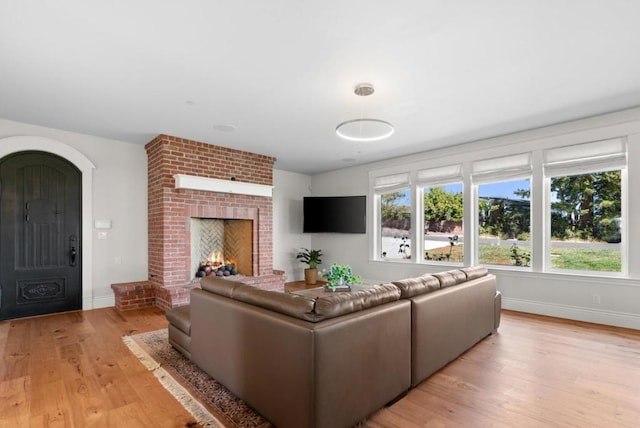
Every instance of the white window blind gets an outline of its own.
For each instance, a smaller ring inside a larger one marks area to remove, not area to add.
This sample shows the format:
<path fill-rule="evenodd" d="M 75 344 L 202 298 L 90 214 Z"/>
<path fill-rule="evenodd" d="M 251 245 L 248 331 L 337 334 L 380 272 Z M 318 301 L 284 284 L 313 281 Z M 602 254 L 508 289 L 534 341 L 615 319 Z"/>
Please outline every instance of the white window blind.
<path fill-rule="evenodd" d="M 546 176 L 574 175 L 593 172 L 608 171 L 620 169 L 627 166 L 626 140 L 620 138 L 594 142 L 546 150 L 544 152 L 544 171 Z"/>
<path fill-rule="evenodd" d="M 504 181 L 517 178 L 522 178 L 531 175 L 532 170 L 531 153 L 525 153 L 516 155 L 478 161 L 472 163 L 472 179 L 474 183 L 479 184 L 491 182 Z"/>
<path fill-rule="evenodd" d="M 410 173 L 400 173 L 391 175 L 375 177 L 373 185 L 374 189 L 377 193 L 391 191 L 407 187 L 410 183 Z"/>
<path fill-rule="evenodd" d="M 417 180 L 419 185 L 430 185 L 428 186 L 454 183 L 462 181 L 462 164 L 456 164 L 456 165 L 434 168 L 418 171 Z"/>

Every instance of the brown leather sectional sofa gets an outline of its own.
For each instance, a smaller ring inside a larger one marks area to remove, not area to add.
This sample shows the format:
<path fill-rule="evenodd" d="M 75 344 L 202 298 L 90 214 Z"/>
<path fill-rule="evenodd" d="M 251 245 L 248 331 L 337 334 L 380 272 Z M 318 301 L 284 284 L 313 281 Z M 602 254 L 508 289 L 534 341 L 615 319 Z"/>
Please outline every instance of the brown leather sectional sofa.
<path fill-rule="evenodd" d="M 318 297 L 261 290 L 235 281 L 208 277 L 201 282 L 202 289 L 192 290 L 190 308 L 178 308 L 168 311 L 170 342 L 200 367 L 278 427 L 349 427 L 403 394 L 498 328 L 500 320 L 501 297 L 495 286 L 495 277 L 482 267 L 474 267 L 411 278 L 373 286 L 354 286 L 351 293 L 331 293 Z"/>

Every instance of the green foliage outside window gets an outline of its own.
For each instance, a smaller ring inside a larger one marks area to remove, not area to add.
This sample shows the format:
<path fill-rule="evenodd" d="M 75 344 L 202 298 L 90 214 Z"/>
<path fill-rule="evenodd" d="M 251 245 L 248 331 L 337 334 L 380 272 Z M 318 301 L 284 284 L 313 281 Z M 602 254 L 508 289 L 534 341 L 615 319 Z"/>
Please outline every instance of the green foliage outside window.
<path fill-rule="evenodd" d="M 612 171 L 572 176 L 557 177 L 551 178 L 551 191 L 555 193 L 556 199 L 551 205 L 551 233 L 552 239 L 574 239 L 616 242 L 620 242 L 619 224 L 621 213 L 621 171 Z"/>
<path fill-rule="evenodd" d="M 390 193 L 381 194 L 381 215 L 383 223 L 386 221 L 403 220 L 410 217 L 410 206 L 400 203 L 405 196 L 402 192 L 392 192 Z"/>
<path fill-rule="evenodd" d="M 432 187 L 424 194 L 424 207 L 425 221 L 430 222 L 448 221 L 453 222 L 463 222 L 463 197 L 462 193 L 447 192 L 441 187 Z"/>

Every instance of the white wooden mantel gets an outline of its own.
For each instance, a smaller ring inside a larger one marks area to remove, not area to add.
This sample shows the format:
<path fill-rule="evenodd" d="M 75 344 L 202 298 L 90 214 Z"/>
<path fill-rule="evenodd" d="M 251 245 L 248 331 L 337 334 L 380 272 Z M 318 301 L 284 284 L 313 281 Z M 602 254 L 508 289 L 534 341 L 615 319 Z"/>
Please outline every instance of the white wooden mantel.
<path fill-rule="evenodd" d="M 239 194 L 268 197 L 272 197 L 273 190 L 273 186 L 228 180 L 217 179 L 179 174 L 174 175 L 176 189 L 188 189 L 224 193 Z"/>

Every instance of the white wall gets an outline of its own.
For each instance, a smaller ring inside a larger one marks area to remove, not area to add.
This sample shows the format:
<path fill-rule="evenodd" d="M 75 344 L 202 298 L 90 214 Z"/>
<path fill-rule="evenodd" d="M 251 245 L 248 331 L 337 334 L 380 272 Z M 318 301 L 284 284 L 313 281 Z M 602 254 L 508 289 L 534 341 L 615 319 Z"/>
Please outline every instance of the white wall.
<path fill-rule="evenodd" d="M 82 305 L 84 309 L 113 306 L 114 299 L 110 284 L 115 283 L 146 280 L 148 276 L 147 219 L 147 156 L 143 145 L 135 144 L 0 119 L 0 140 L 6 137 L 21 136 L 46 137 L 77 150 L 96 166 L 93 172 L 92 206 L 93 218 L 86 220 L 90 223 L 92 251 L 91 270 L 88 287 L 90 291 L 89 304 Z M 296 260 L 295 256 L 300 247 L 311 247 L 311 236 L 302 232 L 302 197 L 310 195 L 311 177 L 306 175 L 274 169 L 273 219 L 274 268 L 284 270 L 289 281 L 302 279 L 305 265 Z M 113 229 L 107 230 L 108 240 L 98 240 L 98 231 L 93 228 L 94 220 L 111 220 Z"/>
<path fill-rule="evenodd" d="M 629 273 L 627 277 L 587 276 L 491 269 L 498 277 L 498 287 L 503 294 L 503 308 L 586 321 L 640 329 L 640 257 L 640 199 L 636 195 L 640 182 L 640 108 L 628 111 L 457 146 L 317 175 L 311 179 L 314 196 L 368 195 L 368 219 L 372 217 L 372 197 L 369 187 L 369 173 L 373 171 L 404 172 L 409 164 L 431 167 L 495 157 L 538 149 L 624 136 L 628 139 L 628 240 Z M 442 264 L 430 265 L 414 262 L 380 261 L 371 260 L 372 237 L 371 224 L 367 224 L 367 235 L 313 234 L 311 245 L 325 252 L 325 265 L 335 262 L 350 263 L 355 271 L 369 281 L 382 281 L 450 269 L 451 265 Z M 593 294 L 600 295 L 600 303 L 594 303 Z"/>
<path fill-rule="evenodd" d="M 537 147 L 591 141 L 622 135 L 629 136 L 629 172 L 628 233 L 630 266 L 628 278 L 591 277 L 556 274 L 493 270 L 498 276 L 498 288 L 504 293 L 504 308 L 640 329 L 640 262 L 640 223 L 634 220 L 640 217 L 640 199 L 634 194 L 640 183 L 640 108 L 630 111 L 474 143 L 321 174 L 312 177 L 274 169 L 273 224 L 274 269 L 284 269 L 289 281 L 302 279 L 304 266 L 294 258 L 300 247 L 323 249 L 323 268 L 336 261 L 349 263 L 367 280 L 380 281 L 442 270 L 448 266 L 374 261 L 370 259 L 371 224 L 367 224 L 367 235 L 324 234 L 302 234 L 302 198 L 311 194 L 318 196 L 367 195 L 370 206 L 369 171 L 398 168 L 409 163 L 430 162 L 434 165 L 501 155 Z M 112 283 L 145 280 L 147 275 L 147 157 L 143 146 L 0 119 L 0 138 L 27 135 L 52 138 L 79 151 L 95 165 L 93 176 L 93 219 L 111 220 L 113 225 L 107 240 L 97 240 L 97 230 L 91 229 L 93 250 L 91 284 L 93 307 L 113 306 Z M 601 296 L 601 304 L 594 304 L 592 296 L 595 292 Z M 371 218 L 371 206 L 367 216 Z"/>
<path fill-rule="evenodd" d="M 294 281 L 303 279 L 303 271 L 306 266 L 294 258 L 300 248 L 309 248 L 311 244 L 311 235 L 302 233 L 303 210 L 302 201 L 304 196 L 309 196 L 311 192 L 311 177 L 306 175 L 274 169 L 273 174 L 273 263 L 274 269 L 284 270 L 288 281 Z"/>
<path fill-rule="evenodd" d="M 83 304 L 84 309 L 113 306 L 114 302 L 113 292 L 109 286 L 113 283 L 146 280 L 148 274 L 147 261 L 147 155 L 142 145 L 106 139 L 0 119 L 0 138 L 19 136 L 34 136 L 51 138 L 80 152 L 96 166 L 93 172 L 93 219 L 87 219 L 92 225 L 94 220 L 111 220 L 112 228 L 107 230 L 108 240 L 97 240 L 97 230 L 92 228 L 92 251 L 90 287 L 91 293 L 89 304 Z"/>

